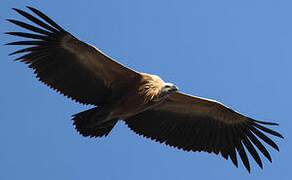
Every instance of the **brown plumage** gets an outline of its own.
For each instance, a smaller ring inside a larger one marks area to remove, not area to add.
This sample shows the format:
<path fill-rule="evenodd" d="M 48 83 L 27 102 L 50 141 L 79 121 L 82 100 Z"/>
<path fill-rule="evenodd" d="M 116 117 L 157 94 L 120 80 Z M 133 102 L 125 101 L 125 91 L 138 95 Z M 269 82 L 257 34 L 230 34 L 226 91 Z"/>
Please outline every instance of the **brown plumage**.
<path fill-rule="evenodd" d="M 216 101 L 188 95 L 178 92 L 178 88 L 170 83 L 166 83 L 158 76 L 134 71 L 120 64 L 109 57 L 96 48 L 79 40 L 66 31 L 45 15 L 36 9 L 27 7 L 40 18 L 37 18 L 26 12 L 18 9 L 13 9 L 40 27 L 33 26 L 16 20 L 7 19 L 12 23 L 35 33 L 10 32 L 6 34 L 34 39 L 33 40 L 8 43 L 8 45 L 31 45 L 27 47 L 10 54 L 27 53 L 16 59 L 27 64 L 33 69 L 38 79 L 50 87 L 70 98 L 81 103 L 95 105 L 96 107 L 80 113 L 73 115 L 73 122 L 78 132 L 84 136 L 99 137 L 108 135 L 118 120 L 123 120 L 136 133 L 168 145 L 188 151 L 205 151 L 211 153 L 221 154 L 226 159 L 230 158 L 237 167 L 237 152 L 246 168 L 250 172 L 249 160 L 246 154 L 246 149 L 262 169 L 262 161 L 255 147 L 271 162 L 271 157 L 262 142 L 266 143 L 277 150 L 279 149 L 275 142 L 264 134 L 268 134 L 283 138 L 281 134 L 262 125 L 278 125 L 275 123 L 265 122 L 252 119 L 231 109 Z"/>

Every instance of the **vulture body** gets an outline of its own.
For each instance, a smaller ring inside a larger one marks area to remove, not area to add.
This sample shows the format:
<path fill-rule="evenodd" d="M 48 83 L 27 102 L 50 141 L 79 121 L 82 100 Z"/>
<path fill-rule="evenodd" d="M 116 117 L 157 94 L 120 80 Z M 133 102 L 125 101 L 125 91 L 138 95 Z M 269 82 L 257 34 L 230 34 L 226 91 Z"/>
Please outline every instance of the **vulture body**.
<path fill-rule="evenodd" d="M 267 134 L 283 138 L 283 135 L 263 125 L 277 125 L 277 123 L 258 121 L 237 112 L 216 101 L 189 95 L 179 92 L 177 87 L 170 83 L 166 83 L 158 76 L 137 72 L 122 65 L 112 59 L 93 46 L 83 42 L 73 36 L 58 25 L 50 18 L 35 8 L 28 7 L 37 17 L 19 9 L 13 9 L 37 26 L 9 18 L 8 21 L 32 32 L 7 32 L 7 34 L 33 39 L 31 40 L 12 42 L 7 45 L 30 45 L 24 49 L 19 50 L 10 54 L 26 53 L 16 59 L 27 64 L 34 72 L 39 80 L 64 95 L 80 103 L 95 105 L 92 109 L 73 115 L 73 122 L 78 132 L 84 136 L 97 137 L 107 136 L 118 120 L 122 120 L 136 133 L 168 145 L 188 151 L 205 151 L 211 153 L 221 154 L 226 159 L 230 158 L 236 167 L 238 166 L 237 157 L 237 152 L 246 168 L 250 172 L 250 167 L 246 150 L 249 152 L 258 165 L 262 168 L 262 161 L 255 147 L 270 161 L 272 161 L 269 153 L 262 142 L 266 143 L 278 151 L 279 149 L 275 142 L 266 135 Z"/>

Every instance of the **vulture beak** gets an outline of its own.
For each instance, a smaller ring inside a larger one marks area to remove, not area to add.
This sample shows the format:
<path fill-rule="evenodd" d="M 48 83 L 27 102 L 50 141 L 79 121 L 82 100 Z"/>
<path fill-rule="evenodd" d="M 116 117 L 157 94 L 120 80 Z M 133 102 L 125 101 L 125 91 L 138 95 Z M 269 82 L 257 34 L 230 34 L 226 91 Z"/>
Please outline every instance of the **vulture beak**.
<path fill-rule="evenodd" d="M 178 87 L 171 83 L 165 83 L 165 86 L 164 87 L 167 92 L 172 94 L 173 93 L 177 92 L 179 90 Z"/>
<path fill-rule="evenodd" d="M 178 91 L 179 89 L 177 86 L 173 85 L 170 90 L 170 92 L 174 92 L 173 93 Z"/>

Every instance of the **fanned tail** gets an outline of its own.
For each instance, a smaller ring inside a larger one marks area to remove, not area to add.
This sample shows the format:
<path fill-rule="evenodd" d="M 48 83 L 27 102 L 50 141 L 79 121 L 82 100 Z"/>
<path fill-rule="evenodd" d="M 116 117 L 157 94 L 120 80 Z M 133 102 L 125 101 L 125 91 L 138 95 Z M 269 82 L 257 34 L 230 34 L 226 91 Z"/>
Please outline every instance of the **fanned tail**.
<path fill-rule="evenodd" d="M 73 115 L 73 125 L 74 123 L 76 129 L 80 134 L 84 136 L 97 137 L 107 136 L 112 129 L 115 125 L 118 119 L 109 119 L 108 116 L 109 113 L 104 109 L 100 107 L 96 107 L 91 109 L 81 112 L 77 114 Z"/>

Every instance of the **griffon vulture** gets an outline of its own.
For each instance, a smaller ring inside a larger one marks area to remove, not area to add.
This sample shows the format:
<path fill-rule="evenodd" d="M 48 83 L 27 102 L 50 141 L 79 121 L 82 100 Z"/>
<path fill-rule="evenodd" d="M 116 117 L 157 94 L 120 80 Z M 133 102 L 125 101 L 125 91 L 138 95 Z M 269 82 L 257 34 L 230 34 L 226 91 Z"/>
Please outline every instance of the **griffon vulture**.
<path fill-rule="evenodd" d="M 216 101 L 189 95 L 179 92 L 177 87 L 173 84 L 164 82 L 159 76 L 138 72 L 126 67 L 115 61 L 95 47 L 81 41 L 66 31 L 47 16 L 35 8 L 28 7 L 36 16 L 19 9 L 13 9 L 18 13 L 38 26 L 34 26 L 17 20 L 8 19 L 8 21 L 32 32 L 8 32 L 6 34 L 33 39 L 8 43 L 7 45 L 28 45 L 30 46 L 12 53 L 10 55 L 26 53 L 16 59 L 27 64 L 29 68 L 33 69 L 37 78 L 51 88 L 72 99 L 83 104 L 95 105 L 97 107 L 73 115 L 73 123 L 77 131 L 83 136 L 98 137 L 107 136 L 118 120 L 123 120 L 131 130 L 138 134 L 167 145 L 188 151 L 205 151 L 211 153 L 220 154 L 226 159 L 230 158 L 236 167 L 238 166 L 237 157 L 237 152 L 246 168 L 250 173 L 250 166 L 246 150 L 249 152 L 258 165 L 262 168 L 262 161 L 255 147 L 270 161 L 272 161 L 269 153 L 262 142 L 266 143 L 278 151 L 278 145 L 265 134 L 273 135 L 282 138 L 281 134 L 262 125 L 277 125 L 277 123 L 258 121 L 237 112 Z"/>

